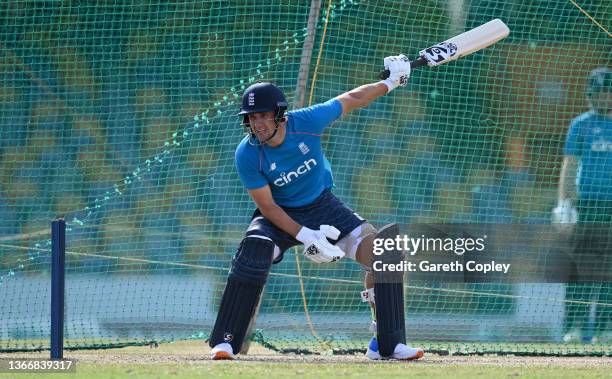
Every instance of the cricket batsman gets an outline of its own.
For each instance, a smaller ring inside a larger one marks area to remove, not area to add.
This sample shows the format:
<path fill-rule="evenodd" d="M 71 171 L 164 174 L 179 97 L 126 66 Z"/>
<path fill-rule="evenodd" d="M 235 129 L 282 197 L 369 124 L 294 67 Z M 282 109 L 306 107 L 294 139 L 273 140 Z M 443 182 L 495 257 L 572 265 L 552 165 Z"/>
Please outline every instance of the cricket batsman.
<path fill-rule="evenodd" d="M 553 211 L 553 221 L 565 236 L 571 236 L 573 253 L 569 254 L 575 269 L 566 290 L 566 306 L 565 325 L 566 333 L 564 338 L 565 342 L 610 342 L 612 338 L 612 310 L 604 306 L 596 308 L 594 325 L 589 325 L 590 303 L 610 304 L 612 300 L 612 285 L 606 278 L 594 279 L 591 273 L 599 271 L 605 273 L 612 269 L 612 71 L 606 67 L 601 67 L 592 71 L 587 80 L 586 93 L 591 109 L 575 118 L 572 122 L 566 139 L 565 152 L 560 179 L 558 205 Z"/>
<path fill-rule="evenodd" d="M 366 295 L 375 310 L 375 336 L 370 343 L 366 355 L 369 359 L 389 359 L 410 360 L 422 358 L 424 351 L 406 345 L 403 297 L 403 283 L 378 281 L 370 270 L 373 259 L 373 239 L 378 238 L 394 238 L 400 231 L 395 223 L 378 230 L 342 203 L 331 191 L 333 185 L 331 168 L 323 153 L 321 141 L 323 131 L 337 119 L 355 109 L 368 106 L 372 101 L 407 83 L 411 69 L 409 61 L 404 55 L 384 57 L 384 65 L 391 75 L 382 81 L 361 86 L 320 104 L 287 112 L 288 103 L 282 91 L 272 83 L 255 83 L 245 90 L 239 115 L 248 133 L 238 146 L 235 153 L 236 166 L 241 181 L 257 208 L 233 259 L 210 341 L 212 360 L 233 359 L 241 350 L 249 324 L 253 318 L 272 265 L 281 261 L 285 250 L 303 243 L 305 257 L 317 263 L 332 263 L 346 256 L 357 261 L 366 268 Z M 400 259 L 401 254 L 391 254 L 392 259 Z"/>

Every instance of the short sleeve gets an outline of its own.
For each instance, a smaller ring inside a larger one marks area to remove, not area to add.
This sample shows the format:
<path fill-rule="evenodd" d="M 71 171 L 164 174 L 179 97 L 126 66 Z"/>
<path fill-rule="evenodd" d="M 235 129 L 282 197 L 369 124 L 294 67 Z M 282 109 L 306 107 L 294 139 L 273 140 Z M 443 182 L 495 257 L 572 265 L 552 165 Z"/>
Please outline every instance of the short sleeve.
<path fill-rule="evenodd" d="M 564 151 L 565 155 L 577 156 L 581 156 L 583 151 L 583 142 L 581 126 L 583 123 L 578 120 L 574 120 L 571 124 L 567 135 L 566 140 Z"/>
<path fill-rule="evenodd" d="M 342 115 L 342 105 L 338 99 L 334 98 L 325 102 L 308 107 L 289 112 L 296 121 L 295 125 L 298 131 L 305 131 L 313 133 L 321 134 L 323 130 Z"/>
<path fill-rule="evenodd" d="M 249 190 L 261 188 L 268 185 L 268 181 L 259 169 L 259 163 L 256 155 L 247 150 L 244 145 L 240 145 L 236 151 L 235 156 L 235 163 L 241 181 L 244 187 Z"/>

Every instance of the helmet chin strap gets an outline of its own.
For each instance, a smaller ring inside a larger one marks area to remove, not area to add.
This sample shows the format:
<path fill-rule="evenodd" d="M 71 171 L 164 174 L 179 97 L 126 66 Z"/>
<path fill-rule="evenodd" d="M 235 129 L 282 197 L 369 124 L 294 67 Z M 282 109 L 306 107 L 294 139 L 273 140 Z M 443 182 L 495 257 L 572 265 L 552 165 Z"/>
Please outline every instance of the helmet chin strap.
<path fill-rule="evenodd" d="M 250 126 L 248 126 L 249 130 L 249 137 L 248 141 L 250 145 L 255 146 L 260 146 L 265 144 L 275 137 L 279 129 L 282 125 L 277 121 L 275 121 L 275 128 L 273 134 L 268 138 L 264 141 L 259 141 L 259 140 L 254 132 Z"/>

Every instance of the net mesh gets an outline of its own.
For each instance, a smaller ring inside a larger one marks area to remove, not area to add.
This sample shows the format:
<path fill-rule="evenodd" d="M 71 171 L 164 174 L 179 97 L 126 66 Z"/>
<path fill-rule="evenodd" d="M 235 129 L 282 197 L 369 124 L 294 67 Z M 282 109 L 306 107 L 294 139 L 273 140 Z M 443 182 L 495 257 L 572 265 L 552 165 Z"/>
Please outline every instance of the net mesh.
<path fill-rule="evenodd" d="M 231 260 L 254 208 L 234 169 L 234 149 L 244 133 L 235 115 L 243 89 L 257 80 L 269 80 L 281 86 L 293 106 L 311 3 L 307 1 L 154 1 L 47 2 L 19 0 L 0 4 L 0 304 L 0 351 L 49 348 L 50 220 L 61 215 L 67 220 L 66 348 L 105 347 L 192 338 L 208 338 Z M 512 35 L 495 46 L 438 68 L 414 71 L 408 89 L 400 89 L 339 120 L 325 133 L 324 148 L 334 170 L 337 196 L 378 227 L 390 222 L 550 223 L 550 211 L 555 205 L 564 141 L 570 121 L 589 108 L 583 90 L 589 70 L 610 63 L 612 15 L 607 0 L 582 2 L 582 11 L 569 1 L 345 1 L 324 1 L 316 18 L 305 105 L 320 102 L 375 79 L 384 57 L 402 52 L 414 57 L 419 50 L 497 17 L 507 22 Z M 591 343 L 565 343 L 569 303 L 595 334 L 598 317 L 611 318 L 610 285 L 518 284 L 513 285 L 406 283 L 407 332 L 410 342 L 430 350 L 460 353 L 569 354 L 612 355 L 610 339 Z M 264 296 L 253 339 L 275 350 L 314 353 L 364 351 L 371 336 L 369 307 L 359 301 L 364 271 L 350 259 L 325 266 L 310 264 L 292 251 L 273 269 Z"/>

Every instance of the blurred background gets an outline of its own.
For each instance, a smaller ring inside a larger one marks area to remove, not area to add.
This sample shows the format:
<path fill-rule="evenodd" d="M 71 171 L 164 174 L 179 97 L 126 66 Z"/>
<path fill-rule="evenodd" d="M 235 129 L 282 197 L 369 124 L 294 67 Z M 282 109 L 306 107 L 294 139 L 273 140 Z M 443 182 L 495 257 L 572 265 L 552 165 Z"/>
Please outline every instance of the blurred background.
<path fill-rule="evenodd" d="M 584 89 L 588 71 L 611 62 L 611 38 L 569 1 L 428 0 L 424 1 L 323 1 L 316 23 L 311 60 L 301 66 L 311 1 L 166 1 L 148 0 L 80 2 L 14 0 L 0 4 L 0 299 L 0 350 L 46 346 L 50 220 L 61 215 L 68 221 L 68 285 L 68 344 L 83 346 L 207 336 L 230 261 L 254 208 L 239 180 L 234 165 L 234 150 L 244 133 L 236 115 L 243 88 L 258 80 L 272 81 L 284 90 L 294 108 L 298 73 L 308 68 L 305 105 L 321 102 L 376 78 L 384 56 L 402 53 L 414 58 L 425 47 L 498 17 L 512 29 L 509 37 L 495 46 L 444 66 L 413 71 L 409 85 L 336 122 L 325 135 L 325 151 L 334 171 L 336 195 L 377 227 L 389 222 L 516 223 L 548 224 L 555 203 L 564 139 L 571 119 L 588 110 Z M 558 343 L 563 304 L 524 299 L 563 297 L 563 286 L 457 286 L 429 284 L 421 291 L 407 291 L 407 304 L 417 328 L 436 325 L 417 339 L 469 351 L 505 350 L 500 343 L 520 342 L 522 351 L 574 352 L 567 346 L 539 348 L 524 343 Z M 351 261 L 332 266 L 312 266 L 288 253 L 269 283 L 262 307 L 260 338 L 287 349 L 298 349 L 296 341 L 306 341 L 305 349 L 352 349 L 367 341 L 368 307 L 359 303 L 361 268 Z M 581 6 L 595 19 L 610 27 L 612 18 L 608 1 L 590 0 Z M 336 313 L 345 315 L 341 327 L 337 318 L 314 330 L 308 321 L 311 315 L 322 319 Z M 610 345 L 575 348 L 581 351 L 610 352 Z M 285 324 L 284 335 L 273 327 Z"/>

